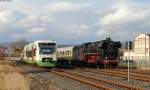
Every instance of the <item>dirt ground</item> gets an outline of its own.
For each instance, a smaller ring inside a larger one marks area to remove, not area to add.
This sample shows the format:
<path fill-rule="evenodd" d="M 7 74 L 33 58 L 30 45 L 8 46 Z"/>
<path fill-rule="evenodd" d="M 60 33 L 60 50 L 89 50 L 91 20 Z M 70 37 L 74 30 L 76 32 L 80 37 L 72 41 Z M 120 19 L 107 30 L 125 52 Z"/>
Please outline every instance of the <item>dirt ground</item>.
<path fill-rule="evenodd" d="M 46 80 L 34 78 L 32 76 L 19 73 L 14 66 L 8 65 L 1 65 L 0 63 L 0 90 L 59 90 L 58 88 L 53 85 L 52 84 L 51 82 Z"/>

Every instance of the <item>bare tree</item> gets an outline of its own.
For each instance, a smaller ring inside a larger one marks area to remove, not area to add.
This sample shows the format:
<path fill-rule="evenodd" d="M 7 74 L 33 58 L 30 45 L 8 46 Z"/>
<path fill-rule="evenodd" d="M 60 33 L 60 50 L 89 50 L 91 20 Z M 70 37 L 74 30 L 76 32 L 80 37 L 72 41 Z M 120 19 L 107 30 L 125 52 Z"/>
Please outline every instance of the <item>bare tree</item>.
<path fill-rule="evenodd" d="M 6 51 L 6 47 L 2 45 L 0 45 L 0 60 L 4 60 L 5 58 L 5 54 L 7 53 L 5 53 Z"/>
<path fill-rule="evenodd" d="M 23 39 L 18 39 L 20 40 L 17 40 L 11 44 L 12 55 L 13 54 L 15 56 L 21 56 L 22 52 L 23 54 L 23 49 L 25 45 L 29 43 L 27 40 Z"/>

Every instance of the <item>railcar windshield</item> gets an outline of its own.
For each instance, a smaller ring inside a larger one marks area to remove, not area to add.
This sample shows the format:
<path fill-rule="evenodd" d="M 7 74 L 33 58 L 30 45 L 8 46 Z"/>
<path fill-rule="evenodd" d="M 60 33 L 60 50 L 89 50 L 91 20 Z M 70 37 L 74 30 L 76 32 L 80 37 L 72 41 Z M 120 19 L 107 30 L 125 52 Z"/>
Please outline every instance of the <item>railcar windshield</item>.
<path fill-rule="evenodd" d="M 51 54 L 55 52 L 56 48 L 56 44 L 54 43 L 39 43 L 39 53 L 42 54 Z"/>

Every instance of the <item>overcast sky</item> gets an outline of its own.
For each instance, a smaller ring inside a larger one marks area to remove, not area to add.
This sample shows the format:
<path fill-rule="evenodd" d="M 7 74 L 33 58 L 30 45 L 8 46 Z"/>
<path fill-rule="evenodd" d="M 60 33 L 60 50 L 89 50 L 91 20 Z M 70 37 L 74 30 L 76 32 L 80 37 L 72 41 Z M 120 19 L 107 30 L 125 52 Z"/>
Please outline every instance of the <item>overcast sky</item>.
<path fill-rule="evenodd" d="M 22 38 L 26 39 L 30 41 L 39 40 L 54 40 L 61 44 L 77 44 L 89 41 L 101 40 L 107 37 L 111 37 L 115 40 L 125 41 L 129 40 L 133 40 L 136 35 L 142 32 L 150 33 L 150 0 L 0 0 L 0 42 L 8 42 L 16 40 Z"/>

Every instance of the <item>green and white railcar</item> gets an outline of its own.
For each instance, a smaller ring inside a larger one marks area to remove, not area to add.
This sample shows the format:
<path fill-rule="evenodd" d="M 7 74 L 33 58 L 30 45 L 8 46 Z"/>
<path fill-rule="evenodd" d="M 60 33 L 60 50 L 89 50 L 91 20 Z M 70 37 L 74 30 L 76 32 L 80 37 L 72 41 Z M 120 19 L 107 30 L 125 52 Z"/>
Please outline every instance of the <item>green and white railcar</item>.
<path fill-rule="evenodd" d="M 42 41 L 36 41 L 33 43 L 31 43 L 29 44 L 24 47 L 24 60 L 26 63 L 35 64 L 42 67 L 55 67 L 57 58 L 56 55 L 56 43 L 52 41 L 44 41 L 40 40 Z"/>

